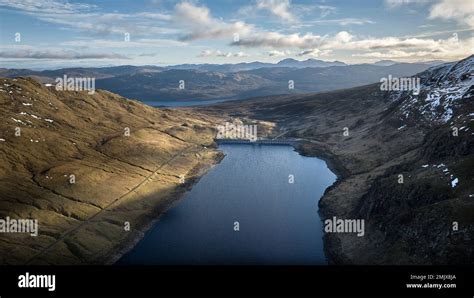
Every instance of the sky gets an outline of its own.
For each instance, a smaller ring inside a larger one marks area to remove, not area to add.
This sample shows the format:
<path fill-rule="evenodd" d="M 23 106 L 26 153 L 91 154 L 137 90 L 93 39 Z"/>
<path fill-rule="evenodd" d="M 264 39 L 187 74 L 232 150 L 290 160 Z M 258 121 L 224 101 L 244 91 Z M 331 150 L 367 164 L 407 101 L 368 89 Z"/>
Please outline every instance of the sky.
<path fill-rule="evenodd" d="M 32 0 L 0 0 L 0 67 L 40 69 L 80 66 L 145 65 L 161 66 L 188 63 L 233 63 L 259 61 L 266 62 L 277 62 L 286 58 L 305 60 L 309 58 L 330 61 L 337 60 L 352 64 L 373 62 L 387 59 L 406 62 L 437 60 L 453 61 L 464 58 L 474 53 L 474 0 L 252 0 L 248 1 L 214 0 L 183 0 L 179 1 L 157 0 L 104 0 L 100 1 Z"/>

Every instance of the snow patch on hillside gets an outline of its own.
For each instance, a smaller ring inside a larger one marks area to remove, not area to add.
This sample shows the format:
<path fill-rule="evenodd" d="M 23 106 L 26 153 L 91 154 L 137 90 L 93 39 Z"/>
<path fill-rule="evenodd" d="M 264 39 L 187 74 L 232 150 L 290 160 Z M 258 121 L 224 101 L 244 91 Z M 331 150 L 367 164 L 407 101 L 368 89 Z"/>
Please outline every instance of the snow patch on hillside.
<path fill-rule="evenodd" d="M 402 91 L 394 92 L 390 95 L 391 101 L 401 101 L 401 121 L 415 114 L 421 115 L 430 122 L 438 124 L 444 124 L 451 120 L 453 116 L 457 102 L 474 94 L 474 55 L 458 62 L 449 63 L 433 67 L 417 75 L 421 80 L 420 93 L 416 95 L 409 91 Z"/>

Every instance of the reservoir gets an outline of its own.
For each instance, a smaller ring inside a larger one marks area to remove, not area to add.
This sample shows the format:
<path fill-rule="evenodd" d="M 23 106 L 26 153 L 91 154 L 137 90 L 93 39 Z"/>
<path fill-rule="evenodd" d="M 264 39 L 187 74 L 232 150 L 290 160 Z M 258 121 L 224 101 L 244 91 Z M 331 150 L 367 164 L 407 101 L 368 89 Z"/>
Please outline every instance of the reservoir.
<path fill-rule="evenodd" d="M 117 262 L 118 265 L 285 265 L 327 264 L 323 249 L 323 224 L 318 213 L 318 202 L 327 187 L 337 179 L 322 159 L 300 156 L 291 146 L 244 144 L 223 144 L 218 147 L 227 155 L 224 159 L 207 173 L 178 204 L 166 212 L 137 245 Z"/>

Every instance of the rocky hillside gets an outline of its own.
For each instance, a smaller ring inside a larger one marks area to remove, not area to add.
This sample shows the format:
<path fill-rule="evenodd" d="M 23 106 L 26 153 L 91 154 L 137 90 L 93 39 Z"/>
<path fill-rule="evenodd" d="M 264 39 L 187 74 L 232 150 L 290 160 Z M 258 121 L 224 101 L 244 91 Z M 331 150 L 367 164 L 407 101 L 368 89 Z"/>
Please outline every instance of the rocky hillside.
<path fill-rule="evenodd" d="M 15 233 L 0 233 L 0 264 L 78 264 L 107 263 L 137 239 L 152 220 L 201 176 L 202 172 L 220 159 L 222 154 L 209 147 L 213 142 L 215 122 L 217 118 L 185 111 L 159 110 L 105 91 L 97 91 L 91 96 L 87 92 L 57 91 L 53 88 L 45 87 L 32 79 L 17 78 L 13 79 L 0 79 L 0 170 L 0 218 L 35 219 L 39 220 L 39 234 L 36 238 L 29 234 Z"/>
<path fill-rule="evenodd" d="M 421 89 L 417 92 L 382 91 L 379 84 L 338 91 L 302 96 L 280 96 L 218 105 L 213 109 L 214 114 L 262 119 L 276 123 L 285 138 L 294 138 L 301 141 L 300 151 L 304 154 L 323 157 L 339 177 L 338 181 L 328 189 L 319 203 L 323 218 L 364 219 L 366 232 L 364 238 L 348 233 L 325 234 L 326 253 L 332 263 L 341 264 L 459 264 L 474 263 L 474 152 L 473 132 L 474 128 L 473 75 L 474 65 L 472 56 L 459 62 L 434 67 L 417 75 L 421 81 Z"/>
<path fill-rule="evenodd" d="M 454 112 L 454 110 L 464 107 L 467 99 L 472 96 L 472 87 L 474 83 L 474 55 L 456 63 L 449 63 L 434 67 L 417 75 L 421 80 L 421 88 L 419 94 L 415 95 L 411 92 L 391 92 L 392 99 L 400 104 L 399 112 L 401 121 L 414 119 L 418 122 L 422 122 L 427 125 L 434 126 L 454 121 L 453 114 L 457 114 L 458 118 L 463 118 L 464 122 L 468 122 L 467 115 L 461 111 Z"/>
<path fill-rule="evenodd" d="M 390 108 L 390 112 L 384 115 L 383 122 L 389 124 L 397 123 L 398 129 L 402 134 L 406 130 L 417 130 L 423 133 L 422 143 L 413 151 L 413 157 L 402 161 L 386 170 L 381 176 L 377 177 L 359 202 L 353 214 L 371 221 L 377 226 L 376 232 L 379 236 L 369 238 L 373 245 L 378 245 L 386 249 L 371 257 L 384 261 L 395 263 L 413 263 L 456 264 L 474 263 L 474 174 L 472 170 L 474 166 L 474 112 L 474 57 L 472 56 L 457 63 L 452 63 L 432 68 L 420 74 L 422 88 L 417 96 L 409 92 L 392 92 L 389 97 L 394 100 Z M 399 174 L 405 178 L 403 184 L 398 183 Z"/>

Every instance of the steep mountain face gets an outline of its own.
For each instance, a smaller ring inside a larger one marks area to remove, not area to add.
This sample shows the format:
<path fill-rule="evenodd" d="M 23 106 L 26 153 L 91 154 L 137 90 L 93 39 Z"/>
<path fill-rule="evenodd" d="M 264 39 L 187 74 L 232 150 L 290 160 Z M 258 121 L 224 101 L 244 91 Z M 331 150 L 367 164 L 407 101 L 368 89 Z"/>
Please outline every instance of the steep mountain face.
<path fill-rule="evenodd" d="M 474 262 L 473 238 L 474 234 L 474 191 L 473 187 L 474 143 L 472 135 L 474 116 L 474 79 L 474 61 L 472 56 L 461 61 L 434 67 L 418 75 L 421 79 L 421 89 L 418 95 L 407 92 L 392 92 L 389 99 L 393 100 L 391 110 L 384 118 L 384 122 L 399 125 L 400 132 L 416 129 L 423 133 L 422 143 L 413 152 L 414 156 L 390 168 L 377 178 L 360 201 L 354 213 L 361 217 L 369 219 L 378 225 L 381 235 L 370 239 L 380 244 L 381 239 L 388 254 L 383 256 L 380 252 L 376 257 L 398 263 L 397 258 L 406 259 L 411 263 L 460 264 Z M 401 187 L 397 180 L 398 175 L 403 175 L 405 181 Z"/>
<path fill-rule="evenodd" d="M 326 233 L 325 238 L 325 249 L 330 262 L 338 264 L 474 264 L 474 171 L 474 144 L 473 139 L 474 121 L 472 77 L 474 65 L 472 56 L 461 61 L 432 68 L 415 76 L 420 77 L 421 87 L 417 95 L 410 91 L 381 91 L 380 84 L 311 95 L 286 95 L 221 104 L 214 107 L 212 112 L 218 115 L 243 116 L 275 122 L 280 130 L 274 135 L 284 133 L 284 138 L 295 138 L 303 142 L 298 150 L 304 154 L 326 158 L 330 167 L 339 175 L 338 181 L 328 189 L 319 203 L 323 218 L 365 219 L 365 234 L 362 238 L 352 233 Z M 346 128 L 349 134 L 343 135 Z"/>
<path fill-rule="evenodd" d="M 414 118 L 427 124 L 435 125 L 448 123 L 454 115 L 454 110 L 458 108 L 459 104 L 464 102 L 466 97 L 472 97 L 472 86 L 474 83 L 474 74 L 472 68 L 474 57 L 473 56 L 455 63 L 449 63 L 431 68 L 427 71 L 416 76 L 421 79 L 420 94 L 415 95 L 411 92 L 393 92 L 392 95 L 393 100 L 399 102 L 401 106 L 400 111 L 400 120 Z"/>
<path fill-rule="evenodd" d="M 92 96 L 86 92 L 60 91 L 46 87 L 32 79 L 0 79 L 0 170 L 0 218 L 38 219 L 39 235 L 35 237 L 22 233 L 0 233 L 0 264 L 87 264 L 108 262 L 140 236 L 146 226 L 197 179 L 201 176 L 203 171 L 223 157 L 212 148 L 216 118 L 191 112 L 152 108 L 139 102 L 128 100 L 106 91 L 97 91 Z M 130 225 L 130 230 L 123 229 L 127 221 Z"/>

